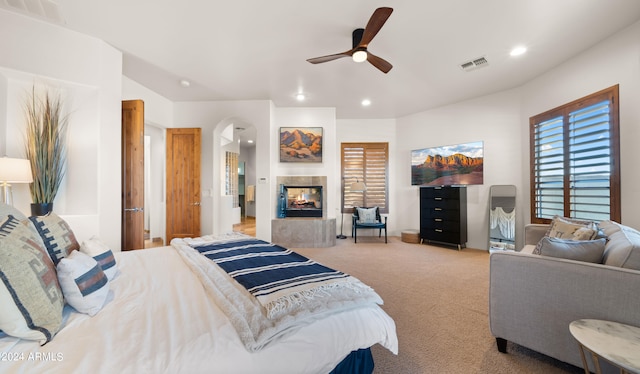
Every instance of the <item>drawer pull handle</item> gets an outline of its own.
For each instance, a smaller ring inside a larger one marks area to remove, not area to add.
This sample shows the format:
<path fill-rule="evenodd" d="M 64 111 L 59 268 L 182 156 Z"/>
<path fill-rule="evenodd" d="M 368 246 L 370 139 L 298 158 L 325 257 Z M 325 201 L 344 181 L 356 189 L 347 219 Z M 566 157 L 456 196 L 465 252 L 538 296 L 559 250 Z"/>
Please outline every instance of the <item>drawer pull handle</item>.
<path fill-rule="evenodd" d="M 442 222 L 442 219 L 438 218 L 436 218 L 435 221 L 438 222 Z"/>
<path fill-rule="evenodd" d="M 443 209 L 441 208 L 434 208 L 435 211 L 440 211 Z"/>
<path fill-rule="evenodd" d="M 434 200 L 439 201 L 443 200 L 442 199 L 441 197 L 435 197 Z"/>
<path fill-rule="evenodd" d="M 440 233 L 444 231 L 441 229 L 435 229 L 435 231 Z"/>

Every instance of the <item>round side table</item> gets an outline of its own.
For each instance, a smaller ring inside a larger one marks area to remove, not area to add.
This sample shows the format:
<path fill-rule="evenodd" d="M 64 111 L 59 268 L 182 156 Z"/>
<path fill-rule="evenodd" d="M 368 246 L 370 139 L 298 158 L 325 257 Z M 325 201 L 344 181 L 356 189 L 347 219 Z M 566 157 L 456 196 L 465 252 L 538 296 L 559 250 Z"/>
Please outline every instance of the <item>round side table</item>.
<path fill-rule="evenodd" d="M 572 335 L 579 343 L 581 356 L 585 373 L 589 373 L 589 369 L 587 363 L 585 355 L 585 349 L 590 352 L 595 366 L 596 373 L 601 373 L 598 357 L 600 357 L 619 367 L 622 373 L 640 373 L 640 328 L 615 322 L 591 319 L 582 319 L 571 322 L 569 328 Z"/>

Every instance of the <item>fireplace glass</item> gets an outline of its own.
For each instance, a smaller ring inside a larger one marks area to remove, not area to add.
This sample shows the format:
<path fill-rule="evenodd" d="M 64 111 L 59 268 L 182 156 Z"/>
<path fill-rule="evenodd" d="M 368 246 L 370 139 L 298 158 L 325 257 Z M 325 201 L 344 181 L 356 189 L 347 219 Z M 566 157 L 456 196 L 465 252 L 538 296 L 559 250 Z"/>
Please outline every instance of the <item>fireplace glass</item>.
<path fill-rule="evenodd" d="M 286 212 L 286 217 L 322 217 L 322 210 L 323 212 L 322 202 L 323 198 L 322 193 L 322 186 L 284 186 L 285 194 L 287 199 Z"/>

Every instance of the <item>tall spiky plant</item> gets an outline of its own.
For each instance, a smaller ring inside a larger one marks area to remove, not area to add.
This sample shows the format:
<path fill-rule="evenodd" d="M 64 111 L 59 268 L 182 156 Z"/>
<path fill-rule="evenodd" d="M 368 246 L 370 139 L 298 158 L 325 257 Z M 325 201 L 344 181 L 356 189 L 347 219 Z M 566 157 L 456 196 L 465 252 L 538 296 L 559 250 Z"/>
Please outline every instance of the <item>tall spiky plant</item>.
<path fill-rule="evenodd" d="M 47 90 L 41 95 L 36 95 L 35 87 L 33 87 L 31 95 L 27 101 L 25 107 L 27 125 L 26 132 L 26 143 L 25 147 L 26 157 L 30 160 L 33 176 L 33 183 L 29 186 L 33 203 L 41 204 L 53 202 L 65 174 L 66 158 L 66 134 L 68 122 L 68 117 L 62 114 L 62 101 L 59 95 L 52 96 Z"/>

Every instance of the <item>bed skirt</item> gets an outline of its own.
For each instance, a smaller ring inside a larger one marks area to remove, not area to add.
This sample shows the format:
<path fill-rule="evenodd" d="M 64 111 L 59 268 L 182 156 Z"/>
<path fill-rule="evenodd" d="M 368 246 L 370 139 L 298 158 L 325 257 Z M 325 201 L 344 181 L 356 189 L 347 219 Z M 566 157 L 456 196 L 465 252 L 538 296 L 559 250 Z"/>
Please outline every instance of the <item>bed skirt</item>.
<path fill-rule="evenodd" d="M 370 348 L 353 351 L 334 368 L 329 374 L 372 374 L 374 367 L 374 362 Z"/>

